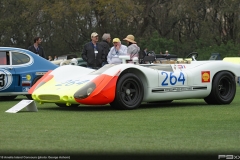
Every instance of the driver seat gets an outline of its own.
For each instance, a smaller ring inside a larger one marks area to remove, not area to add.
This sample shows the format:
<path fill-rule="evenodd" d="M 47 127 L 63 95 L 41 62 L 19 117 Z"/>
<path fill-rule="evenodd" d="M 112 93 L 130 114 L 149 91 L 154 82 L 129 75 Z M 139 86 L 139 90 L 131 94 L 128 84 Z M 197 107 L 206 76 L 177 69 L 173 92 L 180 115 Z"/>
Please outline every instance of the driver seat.
<path fill-rule="evenodd" d="M 143 63 L 150 62 L 148 63 L 152 63 L 156 60 L 155 56 L 145 56 L 143 59 Z"/>
<path fill-rule="evenodd" d="M 139 53 L 139 64 L 143 64 L 143 60 L 146 55 L 144 51 L 142 50 L 140 50 Z"/>

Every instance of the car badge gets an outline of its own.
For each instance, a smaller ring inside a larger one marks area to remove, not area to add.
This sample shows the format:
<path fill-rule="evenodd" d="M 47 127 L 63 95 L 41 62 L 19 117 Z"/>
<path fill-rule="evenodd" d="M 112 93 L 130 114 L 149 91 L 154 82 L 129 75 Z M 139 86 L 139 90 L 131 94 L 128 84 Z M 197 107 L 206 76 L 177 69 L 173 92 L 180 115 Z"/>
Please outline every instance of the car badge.
<path fill-rule="evenodd" d="M 202 71 L 201 74 L 202 83 L 209 82 L 210 82 L 210 71 Z"/>
<path fill-rule="evenodd" d="M 27 74 L 29 75 L 26 75 L 26 78 L 28 81 L 31 80 L 31 75 Z"/>

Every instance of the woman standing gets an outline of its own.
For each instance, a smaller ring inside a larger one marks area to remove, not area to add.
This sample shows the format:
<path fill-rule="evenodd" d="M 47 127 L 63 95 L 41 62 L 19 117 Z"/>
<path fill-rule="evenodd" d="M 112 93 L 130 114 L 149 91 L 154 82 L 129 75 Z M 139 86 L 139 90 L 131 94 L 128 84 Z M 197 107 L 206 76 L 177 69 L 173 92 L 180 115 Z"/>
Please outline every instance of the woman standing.
<path fill-rule="evenodd" d="M 135 37 L 132 35 L 128 35 L 127 37 L 122 40 L 125 40 L 127 43 L 128 47 L 127 52 L 129 56 L 130 54 L 130 56 L 131 62 L 134 57 L 140 58 L 139 57 L 140 46 L 139 48 L 136 43 L 138 42 L 135 41 Z"/>

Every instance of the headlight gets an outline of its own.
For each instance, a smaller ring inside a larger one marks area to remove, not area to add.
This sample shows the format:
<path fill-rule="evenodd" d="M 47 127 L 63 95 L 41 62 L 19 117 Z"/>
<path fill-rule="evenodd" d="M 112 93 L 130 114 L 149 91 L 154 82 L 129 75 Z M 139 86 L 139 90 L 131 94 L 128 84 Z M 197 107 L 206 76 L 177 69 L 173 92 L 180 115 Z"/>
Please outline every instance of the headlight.
<path fill-rule="evenodd" d="M 76 92 L 75 91 L 74 98 L 78 99 L 82 99 L 86 98 L 94 91 L 96 87 L 95 83 L 91 82 L 88 83 Z"/>

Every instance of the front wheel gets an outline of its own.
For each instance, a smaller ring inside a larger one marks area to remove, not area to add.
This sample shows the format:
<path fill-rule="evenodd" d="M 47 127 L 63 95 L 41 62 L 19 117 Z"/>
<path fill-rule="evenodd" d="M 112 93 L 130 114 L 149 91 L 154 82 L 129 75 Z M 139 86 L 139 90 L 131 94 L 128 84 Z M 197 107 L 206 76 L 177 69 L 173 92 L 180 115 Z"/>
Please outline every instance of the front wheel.
<path fill-rule="evenodd" d="M 117 83 L 115 98 L 113 102 L 109 104 L 114 108 L 123 109 L 129 109 L 127 110 L 135 109 L 139 107 L 142 101 L 144 93 L 143 85 L 141 81 L 135 74 L 131 73 L 126 73 L 120 77 Z"/>
<path fill-rule="evenodd" d="M 234 98 L 236 93 L 236 86 L 235 77 L 230 73 L 226 71 L 223 71 L 223 72 L 216 73 L 218 74 L 214 77 L 212 84 L 212 89 L 210 94 L 205 98 L 204 99 L 206 103 L 211 104 L 230 104 Z"/>

